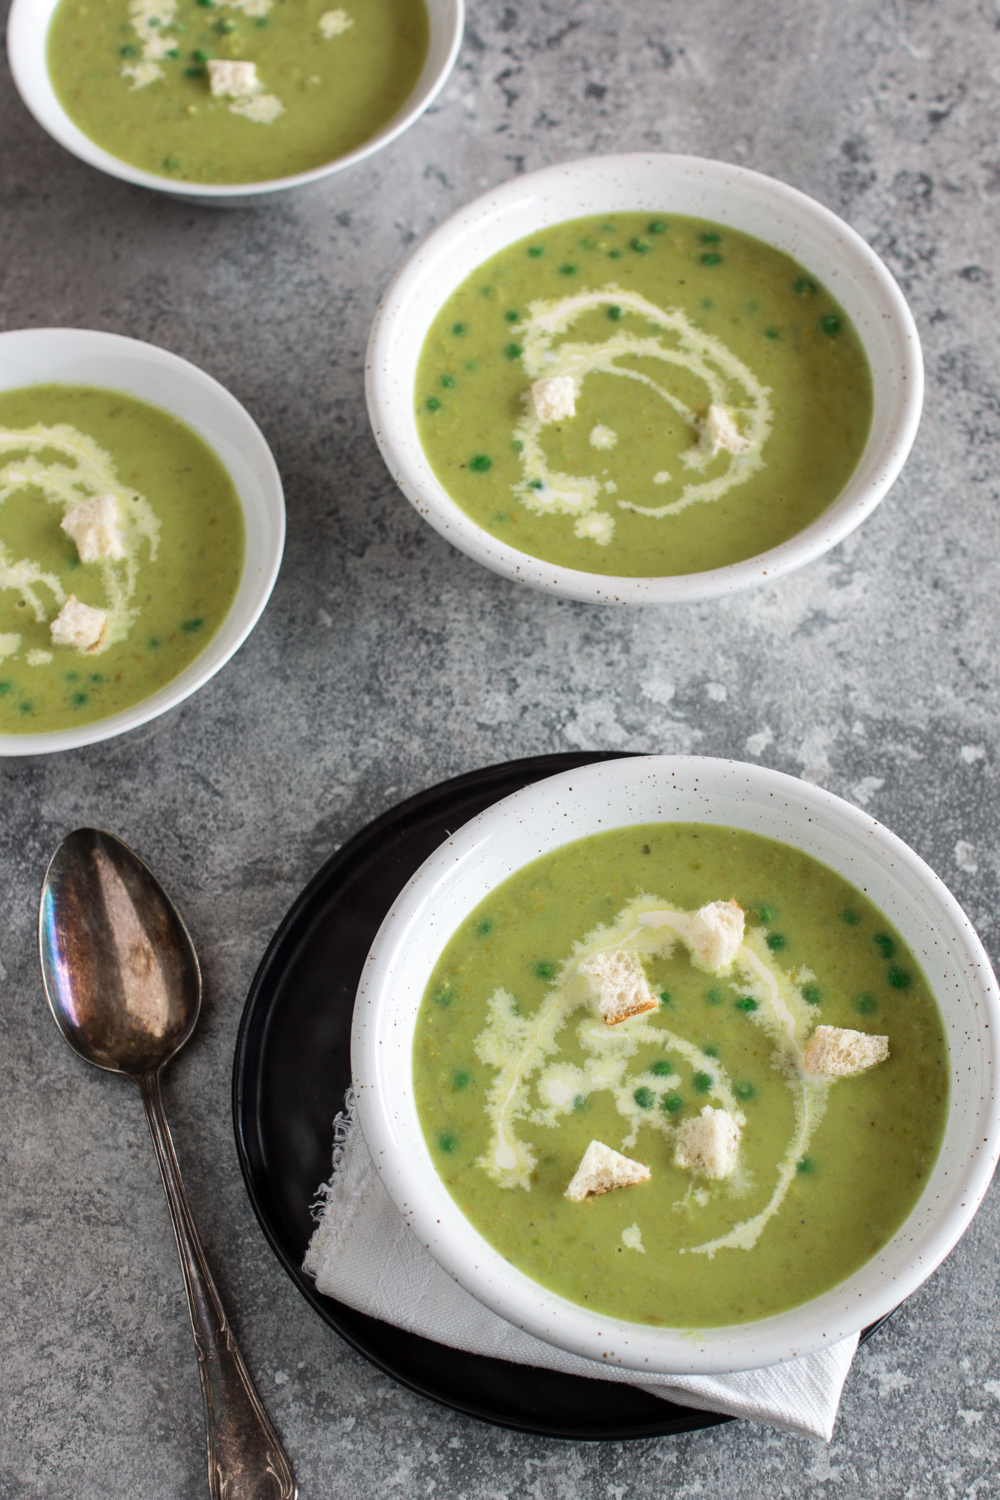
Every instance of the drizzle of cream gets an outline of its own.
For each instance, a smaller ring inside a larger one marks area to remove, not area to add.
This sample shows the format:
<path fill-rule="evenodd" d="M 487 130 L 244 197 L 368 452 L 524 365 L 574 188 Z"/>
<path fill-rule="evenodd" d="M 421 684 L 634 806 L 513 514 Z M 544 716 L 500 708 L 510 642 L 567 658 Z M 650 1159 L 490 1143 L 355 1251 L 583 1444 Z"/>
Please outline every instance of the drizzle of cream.
<path fill-rule="evenodd" d="M 693 1217 L 691 1206 L 693 1202 L 698 1208 L 704 1208 L 711 1200 L 711 1193 L 705 1186 L 699 1185 L 692 1179 L 687 1188 L 683 1197 L 672 1204 L 673 1211 L 683 1213 L 689 1218 Z"/>
<path fill-rule="evenodd" d="M 580 965 L 598 952 L 628 947 L 642 956 L 669 955 L 677 938 L 688 947 L 692 964 L 704 968 L 689 944 L 693 914 L 663 908 L 652 897 L 642 896 L 625 907 L 611 927 L 596 929 L 579 943 L 552 982 L 538 1010 L 530 1018 L 519 1017 L 513 996 L 499 988 L 490 1001 L 487 1025 L 474 1042 L 478 1057 L 498 1070 L 485 1105 L 492 1128 L 490 1145 L 477 1163 L 502 1187 L 530 1189 L 536 1158 L 516 1130 L 519 1121 L 553 1127 L 593 1092 L 609 1092 L 628 1129 L 620 1142 L 623 1150 L 635 1145 L 640 1127 L 647 1126 L 669 1139 L 677 1133 L 662 1110 L 638 1105 L 634 1095 L 644 1087 L 653 1092 L 678 1087 L 681 1077 L 628 1072 L 630 1061 L 640 1046 L 652 1044 L 679 1057 L 712 1080 L 705 1097 L 744 1121 L 725 1067 L 667 1027 L 651 1022 L 652 1011 L 611 1028 L 603 1024 L 589 980 L 579 972 Z M 795 1129 L 778 1166 L 775 1186 L 765 1208 L 717 1239 L 681 1252 L 713 1256 L 719 1249 L 753 1249 L 770 1219 L 779 1211 L 826 1106 L 831 1081 L 806 1075 L 801 1068 L 805 1040 L 814 1020 L 796 985 L 805 971 L 786 974 L 773 966 L 762 929 L 748 932 L 729 970 L 728 986 L 738 995 L 751 995 L 758 1003 L 747 1019 L 763 1028 L 776 1045 L 772 1061 L 795 1096 Z M 575 1012 L 586 1010 L 574 1033 L 585 1058 L 582 1065 L 558 1059 L 558 1034 Z M 694 1182 L 676 1208 L 690 1213 L 692 1204 L 703 1208 L 712 1195 Z M 747 1195 L 752 1178 L 740 1164 L 726 1190 L 733 1199 Z M 537 1104 L 530 1101 L 533 1080 Z"/>
<path fill-rule="evenodd" d="M 20 595 L 25 604 L 32 610 L 36 623 L 43 623 L 48 617 L 48 613 L 37 593 L 38 586 L 43 586 L 51 592 L 57 604 L 61 606 L 65 602 L 66 596 L 58 577 L 45 571 L 36 563 L 28 559 L 13 560 L 4 544 L 0 542 L 0 589 L 15 589 Z"/>
<path fill-rule="evenodd" d="M 726 1234 L 704 1244 L 689 1248 L 688 1254 L 705 1254 L 711 1260 L 719 1249 L 751 1250 L 756 1244 L 767 1223 L 777 1214 L 796 1174 L 798 1163 L 806 1153 L 810 1137 L 824 1114 L 831 1080 L 812 1080 L 800 1076 L 788 1081 L 796 1094 L 796 1129 L 779 1165 L 776 1185 L 766 1206 L 758 1214 L 739 1224 Z"/>
<path fill-rule="evenodd" d="M 179 39 L 169 31 L 176 21 L 177 0 L 128 0 L 128 16 L 141 50 L 139 60 L 126 62 L 120 69 L 120 77 L 131 80 L 131 92 L 141 89 L 166 76 L 159 62 L 178 57 Z M 251 96 L 237 100 L 228 106 L 231 112 L 241 115 L 256 123 L 270 124 L 285 110 L 282 101 L 275 95 L 262 93 L 263 85 L 259 83 Z M 272 10 L 273 0 L 214 0 L 219 4 L 240 12 L 250 19 L 262 19 Z M 348 27 L 353 24 L 341 10 L 321 17 L 321 27 L 330 16 L 345 17 Z"/>
<path fill-rule="evenodd" d="M 246 61 L 211 59 L 208 64 L 210 87 L 213 96 L 220 99 L 230 99 L 228 110 L 257 123 L 269 125 L 284 112 L 284 105 L 276 95 L 264 93 L 264 83 L 257 77 L 255 64 Z"/>
<path fill-rule="evenodd" d="M 257 93 L 250 96 L 239 99 L 229 105 L 230 112 L 240 115 L 256 123 L 269 125 L 284 112 L 285 107 L 280 99 L 273 94 Z"/>
<path fill-rule="evenodd" d="M 222 4 L 243 12 L 247 17 L 255 19 L 264 17 L 272 10 L 273 0 L 217 0 Z"/>
<path fill-rule="evenodd" d="M 574 1108 L 575 1100 L 598 1091 L 610 1092 L 627 1128 L 621 1143 L 625 1149 L 634 1144 L 641 1126 L 648 1125 L 669 1138 L 674 1133 L 668 1117 L 658 1108 L 645 1109 L 635 1101 L 635 1091 L 644 1085 L 652 1090 L 678 1086 L 679 1077 L 663 1078 L 650 1073 L 628 1074 L 628 1062 L 642 1044 L 653 1044 L 685 1058 L 695 1070 L 706 1072 L 713 1081 L 705 1096 L 734 1111 L 738 1108 L 726 1070 L 684 1038 L 640 1015 L 617 1027 L 608 1027 L 600 1015 L 589 980 L 579 972 L 579 964 L 600 951 L 628 946 L 641 955 L 672 951 L 675 933 L 640 924 L 639 914 L 656 899 L 645 896 L 627 906 L 611 928 L 599 928 L 578 944 L 551 984 L 541 1004 L 530 1018 L 521 1017 L 509 992 L 499 988 L 490 999 L 487 1024 L 474 1043 L 478 1057 L 497 1071 L 485 1105 L 492 1128 L 490 1144 L 478 1163 L 500 1186 L 528 1188 L 536 1161 L 528 1145 L 519 1138 L 516 1127 L 518 1120 L 551 1126 Z M 545 1066 L 558 1049 L 558 1032 L 578 1010 L 586 1010 L 575 1035 L 585 1055 L 583 1066 L 557 1060 Z M 536 1085 L 537 1106 L 530 1101 L 533 1081 Z M 682 923 L 690 919 L 676 914 Z"/>
<path fill-rule="evenodd" d="M 322 37 L 327 40 L 336 38 L 344 34 L 354 26 L 354 22 L 344 9 L 337 9 L 326 12 L 320 16 L 319 25 Z"/>
<path fill-rule="evenodd" d="M 748 1014 L 750 1020 L 765 1029 L 777 1045 L 772 1064 L 782 1073 L 795 1098 L 796 1128 L 778 1166 L 776 1186 L 765 1208 L 721 1237 L 686 1251 L 712 1256 L 721 1248 L 752 1250 L 769 1220 L 779 1211 L 811 1137 L 826 1108 L 830 1080 L 817 1080 L 804 1073 L 801 1066 L 806 1036 L 812 1025 L 811 1014 L 792 978 L 772 966 L 762 931 L 748 933 L 733 962 L 740 980 L 729 985 L 738 994 L 749 994 L 758 1002 L 758 1009 Z M 683 926 L 691 920 L 682 914 L 658 911 L 640 915 L 640 922 L 650 924 L 670 923 L 683 936 Z M 798 970 L 794 979 L 799 980 L 803 971 Z"/>
<path fill-rule="evenodd" d="M 123 65 L 119 76 L 132 80 L 130 91 L 136 91 L 147 86 L 165 76 L 164 71 L 157 62 L 150 60 L 140 60 L 140 61 Z"/>
<path fill-rule="evenodd" d="M 97 494 L 110 494 L 115 501 L 124 555 L 120 560 L 107 558 L 86 566 L 100 568 L 108 625 L 100 652 L 126 637 L 139 612 L 131 606 L 138 582 L 140 548 L 148 543 L 150 561 L 156 558 L 160 524 L 146 498 L 117 481 L 114 460 L 89 437 L 67 423 L 49 427 L 40 424 L 21 430 L 0 429 L 0 456 L 18 455 L 0 469 L 0 505 L 22 489 L 39 489 L 46 502 L 65 514 L 81 501 Z M 66 595 L 59 578 L 31 559 L 13 559 L 5 545 L 0 542 L 0 589 L 15 589 L 33 613 L 36 623 L 43 623 L 53 611 L 43 601 L 38 590 L 46 589 L 58 607 L 65 603 Z M 62 461 L 45 461 L 45 454 L 57 453 Z"/>
<path fill-rule="evenodd" d="M 21 636 L 17 633 L 1 633 L 0 638 L 0 662 L 8 658 L 16 655 L 20 648 L 21 642 Z"/>
<path fill-rule="evenodd" d="M 165 76 L 159 60 L 177 55 L 178 41 L 169 31 L 175 20 L 177 5 L 176 0 L 129 0 L 128 9 L 129 20 L 140 47 L 140 60 L 124 64 L 120 70 L 120 76 L 132 80 L 131 92 L 143 88 Z"/>
<path fill-rule="evenodd" d="M 517 1120 L 531 1116 L 528 1094 L 528 1081 L 555 1049 L 555 1035 L 566 1019 L 565 1004 L 560 993 L 548 997 L 531 1019 L 518 1016 L 516 1001 L 506 990 L 499 988 L 490 999 L 487 1028 L 476 1039 L 475 1050 L 482 1061 L 498 1070 L 487 1097 L 487 1110 L 493 1129 L 490 1146 L 477 1163 L 502 1187 L 530 1189 L 530 1176 L 537 1162 L 530 1149 L 516 1134 Z"/>
<path fill-rule="evenodd" d="M 737 957 L 765 989 L 767 1004 L 777 1025 L 787 1038 L 800 1060 L 803 1050 L 798 1037 L 800 1025 L 792 1014 L 788 1003 L 782 994 L 778 977 L 745 941 L 738 953 Z"/>
<path fill-rule="evenodd" d="M 603 513 L 598 512 L 581 518 L 575 523 L 574 532 L 579 538 L 593 540 L 599 545 L 608 545 L 612 539 L 614 528 L 614 522 L 611 517 Z"/>
<path fill-rule="evenodd" d="M 663 506 L 650 508 L 619 499 L 618 507 L 657 519 L 675 515 L 694 503 L 715 501 L 763 467 L 762 449 L 772 426 L 769 390 L 722 341 L 698 329 L 680 309 L 663 310 L 639 294 L 609 284 L 601 289 L 529 304 L 528 315 L 511 330 L 522 350 L 523 368 L 531 381 L 565 375 L 572 376 L 578 393 L 586 377 L 595 372 L 636 381 L 651 389 L 688 424 L 696 440 L 681 456 L 683 466 L 701 472 L 723 455 L 704 441 L 705 412 L 714 407 L 739 410 L 742 452 L 725 452 L 725 472 L 685 485 L 679 498 Z M 600 541 L 605 537 L 581 528 L 581 519 L 596 511 L 602 486 L 596 477 L 563 473 L 549 468 L 543 445 L 543 427 L 526 392 L 524 414 L 514 429 L 524 478 L 511 489 L 528 508 L 541 514 L 565 514 L 575 518 L 574 534 Z M 641 335 L 620 327 L 600 343 L 559 341 L 582 314 L 611 304 L 640 315 L 655 332 Z M 652 358 L 688 371 L 703 382 L 707 395 L 703 409 L 691 407 L 671 390 L 643 372 L 618 363 L 625 358 Z"/>
<path fill-rule="evenodd" d="M 637 1223 L 633 1223 L 632 1225 L 624 1229 L 621 1236 L 623 1244 L 626 1248 L 645 1253 L 644 1247 L 642 1243 L 641 1230 Z"/>
<path fill-rule="evenodd" d="M 806 970 L 796 970 L 794 975 L 781 972 L 769 962 L 763 931 L 749 932 L 735 959 L 742 982 L 729 985 L 737 994 L 749 994 L 758 1001 L 758 1011 L 748 1013 L 751 1021 L 763 1027 L 778 1044 L 771 1064 L 783 1074 L 795 1100 L 795 1129 L 778 1166 L 774 1190 L 763 1210 L 716 1239 L 680 1252 L 713 1256 L 719 1249 L 753 1249 L 768 1222 L 779 1212 L 815 1129 L 825 1112 L 831 1080 L 815 1078 L 805 1073 L 801 1067 L 806 1037 L 814 1020 L 797 986 Z"/>

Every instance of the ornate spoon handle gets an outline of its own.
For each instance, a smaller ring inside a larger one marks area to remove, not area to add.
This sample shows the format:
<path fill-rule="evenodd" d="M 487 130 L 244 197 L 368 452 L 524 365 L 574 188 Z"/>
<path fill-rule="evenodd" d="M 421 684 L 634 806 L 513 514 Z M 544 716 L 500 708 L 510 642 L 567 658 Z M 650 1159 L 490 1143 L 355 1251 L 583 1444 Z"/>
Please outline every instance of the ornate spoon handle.
<path fill-rule="evenodd" d="M 258 1397 L 233 1336 L 206 1261 L 190 1209 L 163 1106 L 158 1071 L 137 1076 L 175 1233 L 198 1359 L 206 1420 L 209 1487 L 211 1500 L 296 1500 L 297 1492 L 288 1460 Z"/>

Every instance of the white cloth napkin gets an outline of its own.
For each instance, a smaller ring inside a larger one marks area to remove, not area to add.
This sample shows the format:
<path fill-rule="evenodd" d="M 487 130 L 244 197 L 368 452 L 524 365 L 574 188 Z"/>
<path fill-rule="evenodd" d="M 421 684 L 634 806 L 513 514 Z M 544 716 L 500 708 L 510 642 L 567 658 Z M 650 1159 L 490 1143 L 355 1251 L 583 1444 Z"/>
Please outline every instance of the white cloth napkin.
<path fill-rule="evenodd" d="M 303 1268 L 316 1279 L 317 1290 L 359 1311 L 439 1343 L 507 1361 L 600 1379 L 619 1381 L 687 1407 L 725 1413 L 795 1433 L 830 1440 L 843 1387 L 859 1339 L 857 1334 L 817 1353 L 761 1370 L 718 1376 L 656 1376 L 604 1365 L 566 1352 L 516 1328 L 478 1302 L 442 1269 L 401 1218 L 371 1160 L 348 1094 L 345 1113 L 336 1117 L 333 1169 L 330 1181 L 319 1189 L 318 1224 L 308 1248 Z"/>

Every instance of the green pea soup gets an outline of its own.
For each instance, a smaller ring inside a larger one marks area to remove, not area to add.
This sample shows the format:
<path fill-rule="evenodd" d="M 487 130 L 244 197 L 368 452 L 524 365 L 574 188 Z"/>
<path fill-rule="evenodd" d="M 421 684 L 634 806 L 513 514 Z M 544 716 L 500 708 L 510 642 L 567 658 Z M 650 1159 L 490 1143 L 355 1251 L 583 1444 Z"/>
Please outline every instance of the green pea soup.
<path fill-rule="evenodd" d="M 635 577 L 696 573 L 754 557 L 804 530 L 842 493 L 864 450 L 872 417 L 872 377 L 861 340 L 843 308 L 808 270 L 756 237 L 688 216 L 624 213 L 567 221 L 509 246 L 481 266 L 451 294 L 429 328 L 418 363 L 415 400 L 419 437 L 431 467 L 450 497 L 490 535 L 538 559 L 591 573 Z M 576 386 L 573 416 L 541 417 L 531 391 L 537 382 L 563 378 Z"/>
<path fill-rule="evenodd" d="M 382 129 L 413 92 L 428 53 L 429 22 L 424 0 L 346 0 L 346 8 L 332 8 L 328 0 L 60 0 L 51 20 L 47 46 L 48 71 L 58 99 L 71 119 L 91 140 L 121 160 L 156 175 L 197 183 L 246 183 L 281 178 L 321 166 L 355 150 Z M 233 85 L 231 93 L 213 93 L 211 62 L 253 63 L 252 85 Z"/>
<path fill-rule="evenodd" d="M 881 912 L 841 876 L 799 850 L 754 834 L 714 825 L 650 824 L 599 833 L 546 854 L 499 885 L 458 928 L 441 954 L 420 1006 L 413 1045 L 413 1080 L 420 1123 L 436 1169 L 452 1197 L 476 1229 L 513 1265 L 552 1291 L 609 1317 L 668 1327 L 712 1327 L 759 1319 L 797 1306 L 843 1281 L 883 1247 L 914 1208 L 936 1159 L 948 1110 L 948 1051 L 940 1013 L 915 956 Z M 643 915 L 666 908 L 682 914 L 733 897 L 744 910 L 748 929 L 734 967 L 720 974 L 705 972 L 681 941 L 663 941 L 669 927 L 643 925 Z M 606 1025 L 577 964 L 608 945 L 637 953 L 658 1006 L 615 1026 Z M 795 1065 L 818 1023 L 889 1037 L 889 1059 L 855 1076 L 816 1081 Z M 679 1131 L 708 1105 L 743 1119 L 736 1170 L 722 1181 L 696 1175 L 673 1160 Z M 650 1179 L 580 1203 L 563 1196 L 589 1143 L 595 1139 L 650 1167 Z"/>
<path fill-rule="evenodd" d="M 0 734 L 23 734 L 65 729 L 93 722 L 137 704 L 174 679 L 204 650 L 223 622 L 235 597 L 244 566 L 245 540 L 242 506 L 230 475 L 214 451 L 185 424 L 166 412 L 120 392 L 83 386 L 42 384 L 0 392 Z M 60 524 L 73 508 L 104 493 L 114 500 L 123 556 L 83 562 L 77 545 Z M 104 638 L 94 651 L 53 643 L 52 623 L 70 597 L 108 617 Z"/>

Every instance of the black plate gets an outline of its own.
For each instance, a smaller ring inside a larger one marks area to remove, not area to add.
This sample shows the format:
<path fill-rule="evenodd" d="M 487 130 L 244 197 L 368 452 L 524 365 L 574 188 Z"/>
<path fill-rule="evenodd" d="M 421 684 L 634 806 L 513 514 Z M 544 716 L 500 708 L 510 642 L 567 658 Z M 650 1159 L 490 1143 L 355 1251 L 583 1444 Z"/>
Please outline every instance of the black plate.
<path fill-rule="evenodd" d="M 498 800 L 542 778 L 618 755 L 592 752 L 541 756 L 483 769 L 440 784 L 398 805 L 360 831 L 323 866 L 286 915 L 254 978 L 242 1018 L 234 1061 L 233 1102 L 237 1149 L 251 1204 L 265 1235 L 290 1278 L 323 1319 L 356 1350 L 408 1388 L 472 1417 L 524 1432 L 576 1440 L 644 1438 L 715 1426 L 732 1418 L 675 1405 L 625 1384 L 573 1376 L 457 1351 L 378 1321 L 320 1294 L 301 1266 L 314 1226 L 309 1207 L 330 1171 L 333 1120 L 350 1082 L 350 1033 L 356 989 L 366 956 L 385 913 L 412 874 L 453 831 Z"/>

